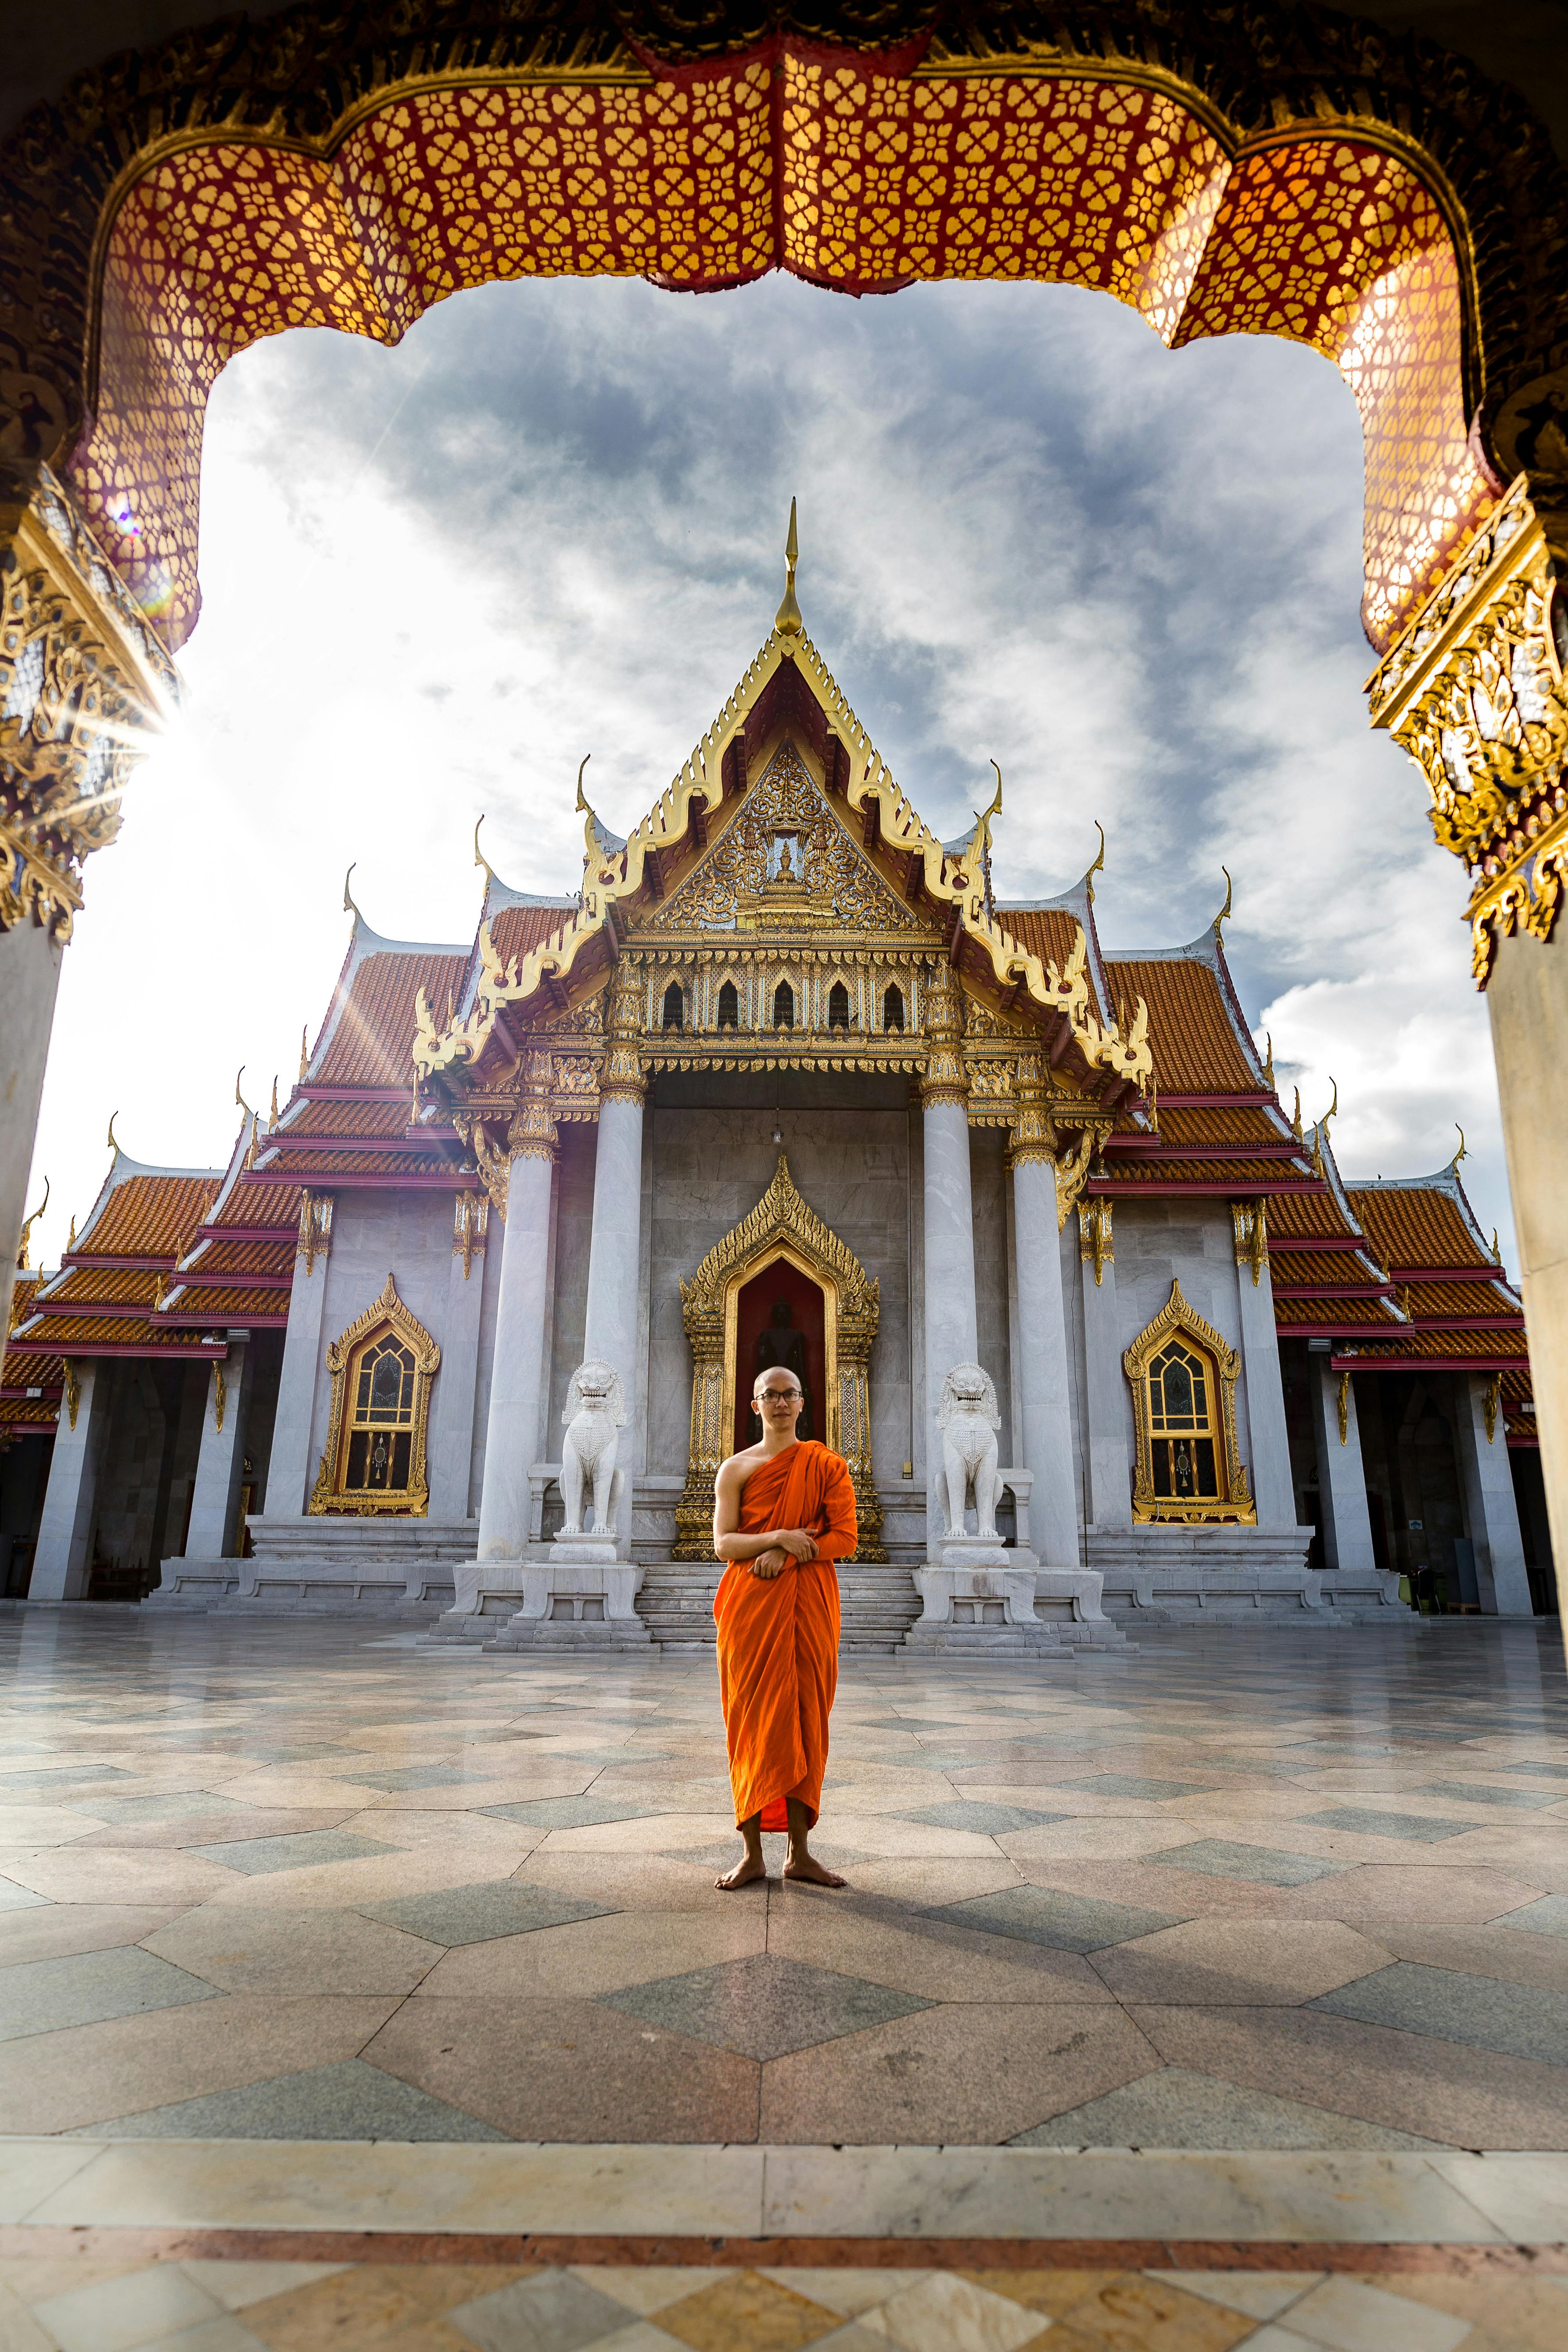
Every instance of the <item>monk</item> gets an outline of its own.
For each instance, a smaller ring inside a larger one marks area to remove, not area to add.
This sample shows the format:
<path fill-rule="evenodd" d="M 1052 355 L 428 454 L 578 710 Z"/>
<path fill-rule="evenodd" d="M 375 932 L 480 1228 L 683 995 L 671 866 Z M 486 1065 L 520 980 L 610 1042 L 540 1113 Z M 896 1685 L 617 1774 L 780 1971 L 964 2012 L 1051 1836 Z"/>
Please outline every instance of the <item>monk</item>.
<path fill-rule="evenodd" d="M 805 1399 L 793 1370 L 774 1366 L 757 1374 L 752 1408 L 762 1423 L 761 1441 L 726 1460 L 717 1476 L 714 1523 L 715 1553 L 728 1564 L 714 1600 L 721 1687 L 736 1820 L 744 1842 L 743 1858 L 715 1884 L 727 1891 L 766 1877 L 760 1836 L 764 1829 L 788 1831 L 784 1877 L 835 1888 L 846 1882 L 810 1854 L 807 1833 L 816 1822 L 828 1748 L 828 1717 L 836 1688 L 839 1618 L 837 1560 L 855 1554 L 858 1533 L 853 1487 L 844 1460 L 820 1443 L 796 1440 L 795 1429 Z"/>

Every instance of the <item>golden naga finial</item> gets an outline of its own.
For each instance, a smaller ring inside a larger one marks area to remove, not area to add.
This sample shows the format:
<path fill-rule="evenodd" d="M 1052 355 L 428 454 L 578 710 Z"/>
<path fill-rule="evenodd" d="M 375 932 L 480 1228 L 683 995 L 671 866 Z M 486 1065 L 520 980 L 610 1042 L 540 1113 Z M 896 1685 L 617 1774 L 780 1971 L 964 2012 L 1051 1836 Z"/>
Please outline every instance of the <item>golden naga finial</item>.
<path fill-rule="evenodd" d="M 1450 1169 L 1457 1171 L 1461 1160 L 1468 1155 L 1462 1125 L 1455 1121 L 1459 1139 L 1459 1146 L 1450 1163 Z"/>
<path fill-rule="evenodd" d="M 76 1223 L 73 1213 L 70 1219 L 68 1244 L 68 1254 L 74 1253 L 76 1246 Z"/>
<path fill-rule="evenodd" d="M 795 589 L 795 579 L 798 552 L 796 501 L 792 496 L 790 520 L 785 548 L 786 579 L 784 593 L 775 616 L 774 632 L 781 635 L 795 635 L 803 633 L 804 625 Z"/>
<path fill-rule="evenodd" d="M 308 1049 L 308 1024 L 302 1024 L 299 1078 L 302 1083 L 307 1075 L 309 1059 Z"/>
<path fill-rule="evenodd" d="M 278 1078 L 276 1073 L 272 1084 L 270 1108 L 268 1118 L 269 1131 L 278 1126 L 279 1115 L 278 1097 Z"/>
<path fill-rule="evenodd" d="M 358 861 L 353 861 L 346 871 L 343 891 L 343 911 L 349 912 L 354 916 L 356 923 L 363 920 L 363 914 L 351 896 L 350 882 Z"/>
<path fill-rule="evenodd" d="M 479 830 L 485 821 L 485 815 L 482 812 L 476 823 L 473 838 L 474 864 L 485 872 L 488 885 L 495 882 L 497 878 L 494 872 L 479 848 Z"/>
<path fill-rule="evenodd" d="M 45 1193 L 37 1209 L 24 1220 L 21 1229 L 16 1266 L 17 1271 L 29 1271 L 29 1238 L 32 1226 L 46 1211 L 49 1196 L 49 1181 L 46 1175 Z"/>
<path fill-rule="evenodd" d="M 1001 813 L 1003 804 L 1003 786 L 1002 772 L 997 762 L 993 758 L 990 761 L 996 777 L 996 788 L 993 800 L 982 815 L 981 822 L 985 823 Z"/>
<path fill-rule="evenodd" d="M 1099 847 L 1097 856 L 1089 868 L 1084 878 L 1089 902 L 1092 905 L 1095 896 L 1092 878 L 1095 873 L 1104 870 L 1105 865 L 1106 838 L 1103 827 L 1097 819 L 1094 820 L 1099 836 Z"/>
<path fill-rule="evenodd" d="M 1494 1227 L 1490 1253 L 1494 1262 L 1500 1266 L 1502 1263 L 1502 1255 L 1500 1251 L 1498 1228 Z"/>
<path fill-rule="evenodd" d="M 1215 919 L 1214 928 L 1216 940 L 1220 940 L 1222 924 L 1232 916 L 1233 892 L 1232 878 L 1226 867 L 1222 864 L 1222 871 L 1226 882 L 1226 892 L 1224 905 Z"/>
<path fill-rule="evenodd" d="M 1304 1142 L 1304 1135 L 1301 1112 L 1300 1084 L 1294 1089 L 1294 1106 L 1291 1125 L 1293 1133 L 1299 1144 Z"/>
<path fill-rule="evenodd" d="M 106 1146 L 117 1159 L 121 1150 L 114 1131 L 118 1110 L 110 1115 L 107 1132 Z"/>
<path fill-rule="evenodd" d="M 580 764 L 577 779 L 575 806 L 578 812 L 593 814 L 591 807 L 586 800 L 583 786 L 583 780 L 586 766 L 592 756 L 591 752 L 584 755 Z"/>
<path fill-rule="evenodd" d="M 1339 1108 L 1338 1098 L 1337 1079 L 1330 1073 L 1332 1091 L 1332 1097 L 1330 1108 L 1322 1116 L 1321 1124 L 1326 1126 L 1329 1121 L 1338 1115 Z"/>
<path fill-rule="evenodd" d="M 1278 1091 L 1273 1061 L 1271 1033 L 1266 1033 L 1266 1051 L 1264 1069 L 1264 1075 L 1271 1091 Z"/>
<path fill-rule="evenodd" d="M 237 1072 L 234 1098 L 236 1106 L 240 1108 L 250 1118 L 255 1116 L 250 1108 L 245 1101 L 240 1091 L 240 1080 L 243 1076 L 245 1066 L 241 1065 Z"/>

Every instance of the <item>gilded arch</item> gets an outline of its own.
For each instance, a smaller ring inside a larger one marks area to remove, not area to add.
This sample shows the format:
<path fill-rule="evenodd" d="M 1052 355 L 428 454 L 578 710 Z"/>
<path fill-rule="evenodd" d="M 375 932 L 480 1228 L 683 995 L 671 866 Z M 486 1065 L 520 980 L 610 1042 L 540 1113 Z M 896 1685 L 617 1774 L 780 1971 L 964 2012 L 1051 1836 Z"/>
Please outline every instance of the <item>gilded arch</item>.
<path fill-rule="evenodd" d="M 1246 1470 L 1239 1458 L 1235 1399 L 1240 1356 L 1187 1302 L 1177 1279 L 1166 1306 L 1124 1353 L 1123 1366 L 1132 1391 L 1136 1444 L 1131 1517 L 1136 1524 L 1170 1522 L 1256 1524 L 1257 1513 Z M 1175 1439 L 1165 1434 L 1152 1376 L 1173 1340 L 1194 1349 L 1206 1368 L 1211 1392 L 1190 1417 L 1193 1426 Z M 1180 1442 L 1184 1438 L 1212 1444 L 1216 1492 L 1212 1496 L 1200 1494 L 1196 1479 L 1189 1496 L 1158 1490 L 1176 1483 L 1159 1477 L 1155 1447 Z"/>
<path fill-rule="evenodd" d="M 440 1363 L 440 1346 L 402 1302 L 390 1272 L 381 1296 L 326 1349 L 326 1361 L 331 1382 L 328 1433 L 318 1475 L 308 1506 L 308 1515 L 425 1517 L 428 1509 L 426 1448 L 431 1384 Z M 384 1339 L 401 1359 L 398 1399 L 373 1421 L 371 1405 L 355 1392 L 373 1378 L 365 1359 Z M 378 1436 L 395 1451 L 400 1440 L 407 1443 L 406 1479 L 377 1486 L 351 1462 L 356 1440 L 363 1433 L 369 1444 Z"/>
<path fill-rule="evenodd" d="M 879 1285 L 797 1192 L 782 1150 L 773 1182 L 752 1212 L 708 1254 L 690 1280 L 681 1279 L 682 1318 L 694 1357 L 689 1467 L 677 1517 L 676 1559 L 708 1559 L 712 1557 L 713 1488 L 718 1468 L 732 1449 L 736 1392 L 736 1327 L 740 1292 L 753 1276 L 782 1258 L 791 1262 L 823 1291 L 826 1384 L 826 1443 L 845 1457 L 855 1489 L 859 1536 L 857 1559 L 877 1564 L 888 1559 L 881 1542 L 882 1515 L 872 1473 L 868 1403 L 868 1361 L 879 1318 Z"/>
<path fill-rule="evenodd" d="M 793 13 L 752 6 L 694 17 L 649 0 L 374 0 L 346 13 L 320 0 L 254 24 L 232 16 L 79 75 L 58 107 L 35 107 L 0 153 L 0 355 L 10 399 L 0 454 L 64 466 L 107 552 L 173 646 L 195 620 L 195 499 L 203 406 L 220 366 L 260 334 L 316 323 L 395 342 L 434 300 L 503 276 L 623 273 L 688 289 L 749 279 L 776 266 L 854 293 L 942 277 L 1053 278 L 1100 288 L 1135 306 L 1172 346 L 1225 331 L 1276 332 L 1337 360 L 1360 401 L 1367 432 L 1367 629 L 1385 646 L 1470 536 L 1501 481 L 1531 455 L 1532 419 L 1561 378 L 1568 302 L 1558 256 L 1568 189 L 1543 128 L 1524 102 L 1454 54 L 1307 5 L 1280 11 L 1087 0 L 1068 18 L 1031 5 L 988 19 L 910 0 L 828 0 L 797 30 Z"/>

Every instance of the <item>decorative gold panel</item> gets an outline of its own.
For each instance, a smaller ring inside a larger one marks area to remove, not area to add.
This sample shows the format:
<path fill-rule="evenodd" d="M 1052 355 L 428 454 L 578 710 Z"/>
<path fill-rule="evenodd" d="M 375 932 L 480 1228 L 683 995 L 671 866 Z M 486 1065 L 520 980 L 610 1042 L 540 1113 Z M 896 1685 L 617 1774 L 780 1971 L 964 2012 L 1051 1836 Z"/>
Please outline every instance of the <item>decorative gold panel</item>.
<path fill-rule="evenodd" d="M 326 1361 L 331 1381 L 329 1430 L 321 1465 L 308 1507 L 309 1515 L 424 1517 L 428 1511 L 426 1449 L 430 1389 L 440 1362 L 440 1347 L 401 1301 L 390 1272 L 382 1294 L 327 1349 Z M 410 1467 L 406 1487 L 384 1491 L 348 1490 L 345 1484 L 354 1409 L 350 1389 L 368 1347 L 385 1333 L 413 1354 L 413 1393 L 408 1413 Z"/>
<path fill-rule="evenodd" d="M 1122 1365 L 1132 1390 L 1136 1446 L 1132 1503 L 1133 1523 L 1257 1524 L 1257 1512 L 1238 1449 L 1235 1396 L 1239 1370 L 1238 1353 L 1191 1307 L 1175 1280 L 1169 1303 L 1124 1353 Z M 1218 1496 L 1185 1499 L 1157 1496 L 1154 1487 L 1153 1447 L 1155 1441 L 1149 1370 L 1172 1338 L 1186 1339 L 1205 1360 L 1221 1392 L 1204 1433 L 1214 1443 Z"/>

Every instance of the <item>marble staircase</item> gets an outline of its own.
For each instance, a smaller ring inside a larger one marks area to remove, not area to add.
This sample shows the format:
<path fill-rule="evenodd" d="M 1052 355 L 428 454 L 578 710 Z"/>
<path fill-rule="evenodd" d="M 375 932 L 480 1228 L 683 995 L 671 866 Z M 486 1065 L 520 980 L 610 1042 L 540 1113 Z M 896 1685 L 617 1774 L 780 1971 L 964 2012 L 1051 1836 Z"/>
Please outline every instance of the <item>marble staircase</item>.
<path fill-rule="evenodd" d="M 907 1633 L 921 1613 L 921 1601 L 908 1568 L 863 1565 L 848 1562 L 840 1569 L 841 1655 L 890 1655 L 902 1648 Z M 650 1561 L 636 1605 L 655 1643 L 668 1654 L 693 1654 L 715 1646 L 712 1602 L 722 1571 L 718 1562 Z"/>

